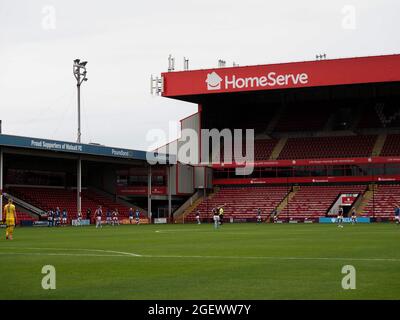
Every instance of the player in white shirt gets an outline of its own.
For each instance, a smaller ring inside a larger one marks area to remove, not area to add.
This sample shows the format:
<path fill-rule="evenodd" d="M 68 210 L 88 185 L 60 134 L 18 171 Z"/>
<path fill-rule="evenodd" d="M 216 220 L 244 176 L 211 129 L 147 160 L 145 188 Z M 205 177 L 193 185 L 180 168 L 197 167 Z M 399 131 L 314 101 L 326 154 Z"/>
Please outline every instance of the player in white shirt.
<path fill-rule="evenodd" d="M 113 227 L 115 224 L 120 225 L 119 220 L 119 213 L 117 207 L 113 212 Z"/>
<path fill-rule="evenodd" d="M 100 206 L 96 209 L 95 213 L 96 219 L 96 228 L 102 228 L 102 206 Z"/>
<path fill-rule="evenodd" d="M 82 215 L 81 211 L 78 211 L 77 220 L 77 225 L 80 226 L 82 225 Z"/>
<path fill-rule="evenodd" d="M 196 218 L 197 224 L 201 224 L 200 216 L 200 212 L 198 209 L 196 212 Z"/>
<path fill-rule="evenodd" d="M 257 223 L 261 223 L 262 221 L 261 213 L 261 209 L 259 207 L 257 210 Z"/>
<path fill-rule="evenodd" d="M 219 222 L 220 218 L 218 214 L 218 211 L 215 207 L 212 211 L 213 211 L 213 218 L 214 224 L 214 228 L 217 229 L 219 228 Z"/>

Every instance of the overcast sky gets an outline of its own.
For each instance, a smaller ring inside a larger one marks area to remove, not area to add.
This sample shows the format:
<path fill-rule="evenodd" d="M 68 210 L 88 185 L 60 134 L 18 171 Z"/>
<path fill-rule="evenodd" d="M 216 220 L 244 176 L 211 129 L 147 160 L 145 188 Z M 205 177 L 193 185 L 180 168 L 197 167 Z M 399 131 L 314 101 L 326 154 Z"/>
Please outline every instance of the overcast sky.
<path fill-rule="evenodd" d="M 152 1 L 96 0 L 0 0 L 0 117 L 3 121 L 3 133 L 75 141 L 76 137 L 76 93 L 75 80 L 72 74 L 72 60 L 78 58 L 88 60 L 88 81 L 82 85 L 82 141 L 144 150 L 152 143 L 145 140 L 146 133 L 153 128 L 168 130 L 168 121 L 176 121 L 197 111 L 197 106 L 164 98 L 151 96 L 149 92 L 149 75 L 166 71 L 168 54 L 172 54 L 176 59 L 176 70 L 183 69 L 183 56 L 190 58 L 190 69 L 216 67 L 218 58 L 226 60 L 228 66 L 234 62 L 243 65 L 309 60 L 315 60 L 315 53 L 325 53 L 332 58 L 400 53 L 400 39 L 398 35 L 400 28 L 400 0 L 341 0 L 329 1 L 313 0 L 247 1 L 189 0 L 156 0 Z"/>

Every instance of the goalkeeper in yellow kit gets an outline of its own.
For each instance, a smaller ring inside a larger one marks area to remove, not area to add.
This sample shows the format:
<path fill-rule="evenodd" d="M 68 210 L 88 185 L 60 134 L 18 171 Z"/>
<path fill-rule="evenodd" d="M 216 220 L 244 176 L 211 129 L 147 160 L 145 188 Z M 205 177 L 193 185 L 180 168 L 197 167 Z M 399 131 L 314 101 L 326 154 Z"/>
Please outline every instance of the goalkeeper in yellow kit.
<path fill-rule="evenodd" d="M 7 204 L 4 206 L 3 215 L 3 219 L 5 219 L 6 227 L 6 240 L 12 240 L 13 234 L 14 229 L 16 224 L 16 211 L 15 206 L 12 202 L 12 199 L 9 199 Z"/>

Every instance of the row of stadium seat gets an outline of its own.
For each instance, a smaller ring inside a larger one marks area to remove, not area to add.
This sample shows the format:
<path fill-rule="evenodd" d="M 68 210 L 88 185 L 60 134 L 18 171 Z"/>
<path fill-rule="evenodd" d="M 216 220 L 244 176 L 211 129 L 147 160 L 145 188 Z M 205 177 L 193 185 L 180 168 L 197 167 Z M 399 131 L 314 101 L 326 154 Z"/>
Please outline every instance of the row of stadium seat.
<path fill-rule="evenodd" d="M 233 216 L 237 219 L 244 218 L 255 215 L 257 208 L 261 208 L 264 214 L 270 214 L 272 210 L 276 208 L 289 191 L 287 187 L 283 186 L 277 187 L 244 187 L 222 188 L 213 196 L 200 204 L 187 218 L 189 220 L 194 220 L 195 211 L 199 210 L 202 217 L 206 219 L 212 217 L 211 209 L 223 205 L 225 205 L 225 216 Z"/>
<path fill-rule="evenodd" d="M 21 212 L 17 211 L 17 223 L 20 223 L 22 221 L 37 221 L 39 218 L 36 216 L 34 216 L 24 212 Z"/>
<path fill-rule="evenodd" d="M 374 193 L 373 197 L 369 200 L 366 206 L 365 206 L 363 214 L 367 216 L 376 215 L 374 216 L 387 217 L 393 214 L 395 205 L 400 205 L 400 185 L 380 185 Z"/>
<path fill-rule="evenodd" d="M 399 156 L 400 154 L 400 135 L 398 134 L 388 134 L 386 138 L 385 143 L 383 147 L 380 155 L 383 156 Z"/>
<path fill-rule="evenodd" d="M 318 131 L 322 130 L 330 117 L 331 111 L 329 108 L 321 108 L 320 106 L 316 106 L 309 108 L 305 109 L 300 106 L 296 108 L 291 108 L 283 113 L 283 114 L 277 123 L 274 129 L 275 132 L 287 132 Z"/>
<path fill-rule="evenodd" d="M 255 217 L 258 208 L 260 208 L 264 217 L 269 217 L 271 213 L 285 198 L 288 193 L 287 187 L 274 187 L 224 187 L 218 190 L 215 194 L 204 200 L 187 215 L 186 219 L 189 221 L 195 221 L 195 214 L 198 210 L 202 219 L 211 219 L 212 215 L 211 210 L 216 207 L 224 205 L 225 213 L 225 217 L 237 219 L 247 218 L 251 219 Z M 366 185 L 338 185 L 334 186 L 301 186 L 294 196 L 290 199 L 289 203 L 280 214 L 281 217 L 289 219 L 316 219 L 325 215 L 338 198 L 340 194 L 356 194 L 363 195 L 367 188 Z M 363 212 L 357 214 L 361 216 L 372 216 L 386 218 L 393 217 L 395 204 L 400 204 L 400 185 L 380 185 L 375 192 L 373 200 L 371 199 L 367 204 Z"/>
<path fill-rule="evenodd" d="M 373 135 L 360 135 L 358 136 L 324 137 L 292 138 L 287 141 L 279 156 L 279 159 L 297 159 L 320 158 L 360 157 L 367 157 L 371 155 L 377 136 Z"/>
<path fill-rule="evenodd" d="M 37 187 L 33 188 L 29 187 L 12 187 L 7 191 L 11 194 L 45 211 L 59 207 L 60 210 L 67 209 L 69 220 L 77 218 L 76 201 L 77 197 L 76 190 L 70 190 L 58 188 L 41 188 Z M 104 215 L 107 209 L 112 211 L 118 208 L 120 219 L 128 217 L 129 208 L 118 203 L 106 196 L 98 193 L 92 190 L 83 190 L 81 203 L 82 207 L 82 214 L 85 219 L 88 208 L 92 211 L 91 218 L 94 218 L 94 212 L 99 205 L 102 205 L 103 209 L 103 213 Z"/>
<path fill-rule="evenodd" d="M 260 161 L 269 159 L 278 141 L 277 139 L 264 139 L 262 140 L 255 140 L 254 145 L 254 156 L 256 161 Z"/>
<path fill-rule="evenodd" d="M 289 138 L 280 153 L 278 159 L 282 160 L 287 159 L 303 159 L 326 158 L 361 157 L 367 157 L 371 156 L 378 135 L 355 135 L 353 136 L 319 137 Z M 269 159 L 278 141 L 277 139 L 261 139 L 255 140 L 254 147 L 255 161 L 267 160 Z M 400 134 L 389 134 L 386 139 L 380 156 L 392 156 L 400 154 Z M 221 159 L 223 159 L 223 148 L 221 151 Z"/>
<path fill-rule="evenodd" d="M 274 132 L 301 132 L 322 131 L 331 118 L 340 123 L 340 113 L 337 112 L 339 106 L 335 105 L 316 105 L 312 106 L 308 105 L 298 105 L 290 107 L 284 110 L 274 128 Z M 397 116 L 399 111 L 397 101 L 389 101 L 360 106 L 360 109 L 355 109 L 351 110 L 352 115 L 342 120 L 348 123 L 345 123 L 357 129 L 384 128 L 396 128 L 400 127 L 400 118 Z M 337 117 L 339 114 L 339 120 Z"/>

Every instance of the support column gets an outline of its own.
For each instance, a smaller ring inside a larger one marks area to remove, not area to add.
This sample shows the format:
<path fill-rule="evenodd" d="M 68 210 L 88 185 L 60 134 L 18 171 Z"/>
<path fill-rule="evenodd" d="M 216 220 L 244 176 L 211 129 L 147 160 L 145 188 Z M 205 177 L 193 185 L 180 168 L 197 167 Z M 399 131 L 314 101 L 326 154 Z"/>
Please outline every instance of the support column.
<path fill-rule="evenodd" d="M 152 206 L 151 200 L 152 186 L 151 182 L 152 178 L 151 165 L 149 165 L 148 170 L 148 217 L 151 223 L 152 215 L 152 211 L 151 204 Z"/>
<path fill-rule="evenodd" d="M 3 151 L 0 147 L 0 221 L 2 221 L 3 207 Z"/>
<path fill-rule="evenodd" d="M 80 143 L 81 143 L 81 117 L 80 100 L 80 83 L 78 83 L 77 86 L 77 97 L 78 115 L 78 125 L 77 142 Z"/>
<path fill-rule="evenodd" d="M 209 210 L 208 207 L 207 190 L 207 182 L 208 184 L 207 177 L 207 167 L 205 166 L 203 167 L 204 171 L 204 180 L 203 182 L 204 186 L 203 193 L 204 191 L 203 198 L 206 203 L 206 211 L 207 217 L 209 213 L 208 210 Z"/>
<path fill-rule="evenodd" d="M 81 212 L 83 217 L 83 214 L 81 210 L 81 197 L 82 193 L 81 176 L 82 167 L 81 169 L 81 159 L 79 156 L 77 163 L 77 212 Z"/>
<path fill-rule="evenodd" d="M 172 208 L 171 191 L 171 167 L 169 164 L 167 167 L 167 185 L 168 191 L 167 189 L 168 199 L 168 209 L 169 221 L 172 222 Z"/>

